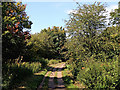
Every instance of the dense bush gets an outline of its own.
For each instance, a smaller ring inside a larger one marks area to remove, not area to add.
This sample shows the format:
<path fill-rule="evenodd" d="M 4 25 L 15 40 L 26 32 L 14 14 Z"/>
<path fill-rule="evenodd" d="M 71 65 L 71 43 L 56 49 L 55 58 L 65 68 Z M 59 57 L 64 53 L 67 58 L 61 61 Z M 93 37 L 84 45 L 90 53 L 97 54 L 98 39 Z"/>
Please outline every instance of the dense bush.
<path fill-rule="evenodd" d="M 14 88 L 22 81 L 27 77 L 28 77 L 34 73 L 40 71 L 41 69 L 41 63 L 37 62 L 31 62 L 33 63 L 26 62 L 24 62 L 20 64 L 19 63 L 17 64 L 11 64 L 13 65 L 8 64 L 3 67 L 3 81 L 2 79 L 3 84 L 3 88 L 7 88 L 11 89 Z"/>
<path fill-rule="evenodd" d="M 30 41 L 29 40 L 28 45 L 33 45 L 32 49 L 31 47 L 31 52 L 33 55 L 33 57 L 41 57 L 50 59 L 54 58 L 58 58 L 58 59 L 62 58 L 62 54 L 60 53 L 62 53 L 64 48 L 64 44 L 66 40 L 66 33 L 64 29 L 65 28 L 59 27 L 54 26 L 53 28 L 50 28 L 42 30 L 41 31 L 40 33 L 36 33 L 32 35 Z"/>
<path fill-rule="evenodd" d="M 118 61 L 112 62 L 110 63 L 106 62 L 108 63 L 96 62 L 92 61 L 94 62 L 88 62 L 87 65 L 86 64 L 83 68 L 82 66 L 77 77 L 78 80 L 84 84 L 89 88 L 115 88 L 118 84 Z"/>
<path fill-rule="evenodd" d="M 44 58 L 39 57 L 35 57 L 37 58 L 33 59 L 33 62 L 40 62 L 42 66 L 42 68 L 46 67 L 49 62 L 49 60 Z"/>
<path fill-rule="evenodd" d="M 22 67 L 24 67 L 30 70 L 34 73 L 35 73 L 41 70 L 41 63 L 39 62 L 34 62 L 30 63 L 28 62 L 24 62 L 19 65 Z"/>

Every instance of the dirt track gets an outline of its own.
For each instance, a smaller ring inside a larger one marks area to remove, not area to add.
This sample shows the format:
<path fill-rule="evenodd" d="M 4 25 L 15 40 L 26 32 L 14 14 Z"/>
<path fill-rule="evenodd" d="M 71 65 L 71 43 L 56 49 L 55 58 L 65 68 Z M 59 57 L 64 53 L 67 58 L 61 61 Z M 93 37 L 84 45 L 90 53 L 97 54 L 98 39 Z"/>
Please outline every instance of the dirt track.
<path fill-rule="evenodd" d="M 62 78 L 62 71 L 61 73 L 62 68 L 66 67 L 65 66 L 65 63 L 61 63 L 56 65 L 55 65 L 53 69 L 51 67 L 50 69 L 46 74 L 43 79 L 43 80 L 39 86 L 37 90 L 39 90 L 43 89 L 44 90 L 43 86 L 45 78 L 47 77 L 49 72 L 52 71 L 49 77 L 48 85 L 48 89 L 51 90 L 65 90 L 64 82 Z M 54 79 L 55 75 L 55 71 L 57 70 L 57 85 L 55 85 Z"/>

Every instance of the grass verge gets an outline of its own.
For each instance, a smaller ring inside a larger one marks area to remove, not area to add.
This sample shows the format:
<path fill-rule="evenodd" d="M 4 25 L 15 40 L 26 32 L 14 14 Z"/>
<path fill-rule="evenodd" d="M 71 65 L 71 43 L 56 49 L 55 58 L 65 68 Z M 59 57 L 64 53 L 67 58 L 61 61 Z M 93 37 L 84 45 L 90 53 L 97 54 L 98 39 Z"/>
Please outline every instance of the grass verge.
<path fill-rule="evenodd" d="M 32 76 L 27 78 L 23 81 L 22 82 L 18 88 L 15 90 L 19 89 L 23 89 L 36 90 L 39 85 L 42 81 L 44 76 L 47 72 L 47 70 L 45 68 L 44 70 L 37 73 L 34 73 Z"/>
<path fill-rule="evenodd" d="M 54 83 L 56 86 L 58 84 L 57 77 L 57 69 L 55 72 Z"/>
<path fill-rule="evenodd" d="M 49 71 L 48 75 L 47 76 L 44 81 L 43 88 L 45 88 L 43 89 L 48 88 L 49 78 L 52 71 Z"/>
<path fill-rule="evenodd" d="M 64 69 L 62 72 L 63 79 L 65 87 L 68 88 L 78 88 L 78 87 L 74 85 L 72 73 L 67 69 Z"/>

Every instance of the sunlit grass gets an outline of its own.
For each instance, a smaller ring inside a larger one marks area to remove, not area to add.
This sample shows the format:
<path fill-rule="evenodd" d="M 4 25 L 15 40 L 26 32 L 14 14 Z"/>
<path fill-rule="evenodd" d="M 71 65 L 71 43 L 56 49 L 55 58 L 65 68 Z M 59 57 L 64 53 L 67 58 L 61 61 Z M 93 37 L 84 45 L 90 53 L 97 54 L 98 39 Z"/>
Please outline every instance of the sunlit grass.
<path fill-rule="evenodd" d="M 68 88 L 78 88 L 78 87 L 74 85 L 73 80 L 73 78 L 71 77 L 73 77 L 71 72 L 67 69 L 64 69 L 62 72 L 63 79 L 65 87 Z"/>
<path fill-rule="evenodd" d="M 56 86 L 58 84 L 57 77 L 57 69 L 55 72 L 54 83 Z"/>
<path fill-rule="evenodd" d="M 52 72 L 53 71 L 49 71 L 48 75 L 47 76 L 44 81 L 43 87 L 41 88 L 48 88 L 49 79 L 50 75 Z"/>

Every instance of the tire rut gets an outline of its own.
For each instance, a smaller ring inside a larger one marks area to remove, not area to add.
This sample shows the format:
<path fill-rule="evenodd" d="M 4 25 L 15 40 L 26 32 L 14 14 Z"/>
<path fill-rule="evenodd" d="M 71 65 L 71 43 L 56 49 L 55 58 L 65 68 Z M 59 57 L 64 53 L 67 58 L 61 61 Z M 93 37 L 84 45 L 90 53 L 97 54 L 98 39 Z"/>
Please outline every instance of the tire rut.
<path fill-rule="evenodd" d="M 50 69 L 51 71 L 52 69 L 51 67 L 49 70 L 45 75 L 41 83 L 37 89 L 37 90 L 41 90 L 42 86 L 43 86 L 45 79 L 48 75 L 50 73 Z"/>
<path fill-rule="evenodd" d="M 63 67 L 65 66 L 65 63 L 60 66 L 56 66 L 52 71 L 52 68 L 49 69 L 53 72 L 50 74 L 50 75 L 48 83 L 48 90 L 65 90 L 64 82 L 62 78 L 62 72 L 61 72 Z M 51 71 L 48 71 L 44 77 L 42 81 L 37 90 L 39 90 L 44 89 L 42 87 L 44 83 L 45 79 L 48 75 L 48 73 Z M 58 84 L 56 86 L 54 82 L 55 73 L 56 69 L 57 71 L 57 80 Z M 58 67 L 60 69 L 57 70 L 57 69 Z"/>
<path fill-rule="evenodd" d="M 64 63 L 58 70 L 57 74 L 57 78 L 58 84 L 56 87 L 56 90 L 58 89 L 59 90 L 59 89 L 62 90 L 60 89 L 65 90 L 64 82 L 62 78 L 62 72 L 61 72 L 63 67 L 66 65 Z"/>

